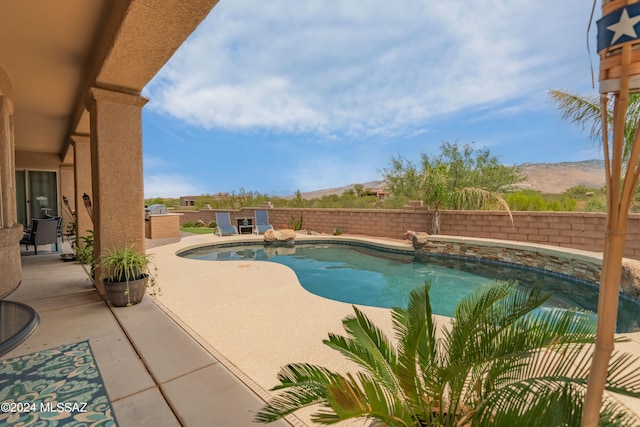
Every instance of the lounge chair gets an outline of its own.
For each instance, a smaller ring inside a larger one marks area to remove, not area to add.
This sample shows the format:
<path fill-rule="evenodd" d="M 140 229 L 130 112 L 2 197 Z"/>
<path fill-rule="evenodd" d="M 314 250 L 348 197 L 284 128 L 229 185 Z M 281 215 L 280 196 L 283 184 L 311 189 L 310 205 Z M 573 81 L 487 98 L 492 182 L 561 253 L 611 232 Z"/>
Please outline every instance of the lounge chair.
<path fill-rule="evenodd" d="M 216 222 L 219 236 L 221 237 L 225 235 L 237 235 L 239 234 L 236 226 L 232 225 L 229 212 L 216 212 L 215 214 L 216 218 Z"/>
<path fill-rule="evenodd" d="M 25 244 L 26 250 L 29 250 L 29 245 L 34 245 L 34 254 L 37 255 L 37 248 L 39 245 L 52 244 L 56 244 L 56 253 L 58 250 L 58 221 L 55 219 L 33 219 L 30 231 L 24 234 L 23 238 L 20 242 L 21 244 Z"/>
<path fill-rule="evenodd" d="M 269 222 L 268 211 L 264 210 L 254 210 L 255 222 L 255 231 L 257 235 L 262 234 L 266 231 L 274 228 Z"/>

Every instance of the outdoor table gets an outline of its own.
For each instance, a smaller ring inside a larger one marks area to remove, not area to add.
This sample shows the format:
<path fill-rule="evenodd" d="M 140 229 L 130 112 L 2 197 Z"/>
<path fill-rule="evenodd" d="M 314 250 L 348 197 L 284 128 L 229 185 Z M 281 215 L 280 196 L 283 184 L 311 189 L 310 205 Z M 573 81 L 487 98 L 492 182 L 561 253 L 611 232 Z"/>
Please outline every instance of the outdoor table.
<path fill-rule="evenodd" d="M 34 309 L 22 303 L 4 300 L 0 300 L 0 356 L 6 354 L 26 339 L 35 331 L 39 324 L 39 317 Z"/>

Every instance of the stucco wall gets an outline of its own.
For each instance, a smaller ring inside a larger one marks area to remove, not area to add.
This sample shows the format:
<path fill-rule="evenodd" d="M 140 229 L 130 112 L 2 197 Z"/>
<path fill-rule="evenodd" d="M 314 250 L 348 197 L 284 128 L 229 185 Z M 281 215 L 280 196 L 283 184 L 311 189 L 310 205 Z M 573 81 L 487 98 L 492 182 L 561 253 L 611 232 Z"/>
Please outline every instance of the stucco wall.
<path fill-rule="evenodd" d="M 441 234 L 445 235 L 486 238 L 545 244 L 597 252 L 603 252 L 606 213 L 554 212 L 513 212 L 513 225 L 504 211 L 441 211 Z M 298 221 L 302 215 L 303 228 L 322 233 L 332 233 L 335 228 L 340 228 L 344 233 L 401 239 L 407 230 L 422 231 L 429 231 L 433 212 L 422 206 L 408 206 L 401 210 L 333 209 L 309 209 L 273 208 L 268 210 L 271 224 L 276 228 L 283 228 L 293 218 Z M 640 214 L 631 214 L 629 218 L 625 257 L 636 259 L 640 259 Z M 184 213 L 180 223 L 202 220 L 206 223 L 215 220 L 215 210 Z M 254 208 L 247 208 L 231 212 L 232 222 L 237 218 L 252 217 Z"/>
<path fill-rule="evenodd" d="M 17 223 L 15 226 L 11 227 L 0 228 L 0 270 L 2 277 L 0 281 L 0 300 L 17 288 L 21 281 L 21 263 L 19 242 L 23 235 L 23 226 Z"/>
<path fill-rule="evenodd" d="M 15 156 L 15 161 L 16 169 L 48 170 L 49 171 L 58 171 L 60 167 L 60 158 L 57 154 L 47 153 L 38 153 L 32 152 L 16 151 Z"/>

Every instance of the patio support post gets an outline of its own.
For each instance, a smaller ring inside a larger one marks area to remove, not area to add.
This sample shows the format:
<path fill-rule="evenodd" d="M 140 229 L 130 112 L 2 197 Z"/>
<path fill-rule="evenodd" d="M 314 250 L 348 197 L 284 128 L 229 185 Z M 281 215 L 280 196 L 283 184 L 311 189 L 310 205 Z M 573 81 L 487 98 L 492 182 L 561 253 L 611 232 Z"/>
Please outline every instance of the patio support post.
<path fill-rule="evenodd" d="M 23 233 L 23 226 L 17 222 L 15 175 L 15 152 L 13 86 L 10 77 L 0 65 L 0 271 L 2 275 L 0 279 L 0 299 L 17 288 L 21 281 L 21 261 L 19 243 Z"/>
<path fill-rule="evenodd" d="M 91 160 L 90 139 L 89 135 L 80 135 L 74 134 L 71 139 L 73 145 L 74 159 L 74 191 L 73 198 L 76 215 L 76 237 L 84 237 L 88 235 L 88 230 L 93 230 L 94 226 L 84 205 L 82 198 L 82 194 L 87 194 L 92 198 L 92 175 Z"/>
<path fill-rule="evenodd" d="M 58 215 L 63 217 L 63 227 L 62 232 L 64 237 L 66 227 L 73 219 L 64 207 L 63 204 L 62 196 L 69 195 L 73 195 L 75 186 L 74 167 L 72 164 L 61 164 L 59 173 L 60 181 L 60 191 L 59 198 L 57 201 L 58 205 Z"/>
<path fill-rule="evenodd" d="M 0 192 L 0 213 L 2 217 L 0 220 L 0 226 L 5 227 L 11 227 L 15 225 L 17 220 L 15 196 L 15 170 L 14 149 L 13 126 L 13 104 L 9 98 L 0 93 L 0 184 L 2 188 Z"/>
<path fill-rule="evenodd" d="M 141 124 L 142 108 L 148 100 L 136 94 L 118 92 L 95 87 L 90 89 L 87 104 L 90 115 L 90 148 L 91 154 L 94 236 L 94 259 L 108 250 L 118 249 L 131 246 L 140 251 L 145 251 L 144 228 L 144 201 L 142 151 L 142 128 Z M 96 268 L 96 287 L 101 294 L 105 296 L 105 290 L 100 277 L 100 269 Z"/>

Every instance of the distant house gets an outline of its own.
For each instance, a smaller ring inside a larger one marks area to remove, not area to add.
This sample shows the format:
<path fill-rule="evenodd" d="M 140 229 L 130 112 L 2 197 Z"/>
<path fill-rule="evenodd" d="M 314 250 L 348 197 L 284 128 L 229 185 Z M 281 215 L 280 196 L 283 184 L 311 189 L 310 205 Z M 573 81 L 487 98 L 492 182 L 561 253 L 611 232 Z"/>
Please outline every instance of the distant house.
<path fill-rule="evenodd" d="M 375 196 L 380 200 L 384 200 L 385 196 L 388 194 L 385 188 L 365 188 L 363 194 L 363 196 Z"/>
<path fill-rule="evenodd" d="M 180 206 L 194 206 L 196 201 L 199 196 L 181 196 L 180 199 Z"/>

